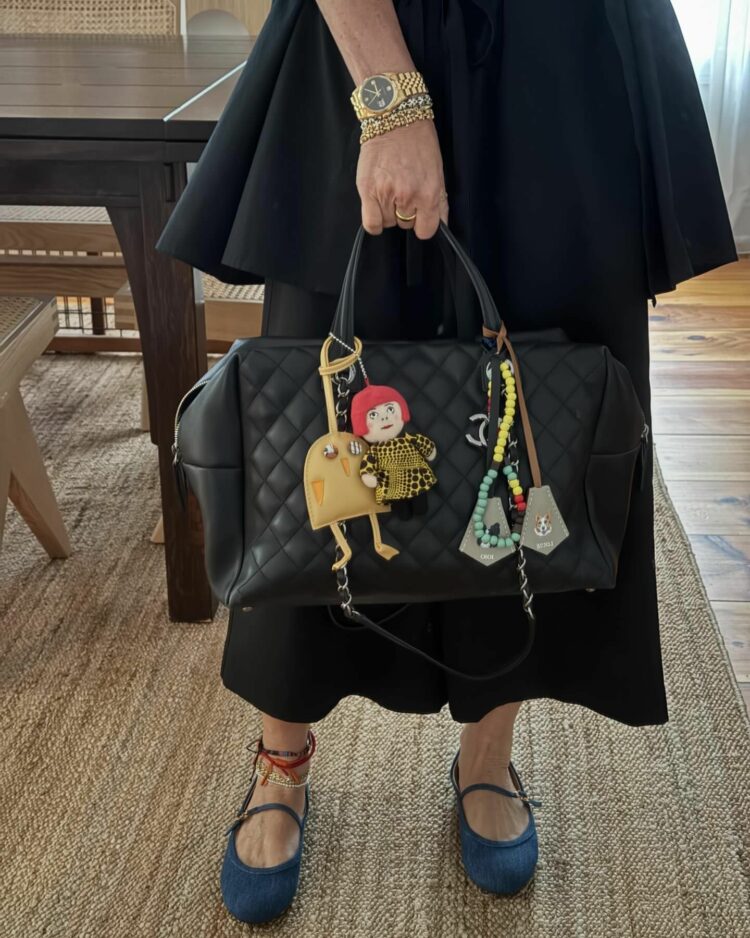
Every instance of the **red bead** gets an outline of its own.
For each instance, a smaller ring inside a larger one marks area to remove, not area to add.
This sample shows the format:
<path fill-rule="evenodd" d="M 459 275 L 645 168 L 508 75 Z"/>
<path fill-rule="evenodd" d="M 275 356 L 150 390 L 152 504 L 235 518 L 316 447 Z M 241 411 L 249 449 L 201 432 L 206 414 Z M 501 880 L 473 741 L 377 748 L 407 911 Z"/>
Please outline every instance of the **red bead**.
<path fill-rule="evenodd" d="M 526 507 L 526 501 L 522 501 L 517 503 L 517 507 L 519 512 L 525 511 Z"/>
<path fill-rule="evenodd" d="M 516 504 L 519 505 L 522 503 L 526 504 L 525 503 L 524 496 L 522 495 L 514 495 L 513 498 Z"/>

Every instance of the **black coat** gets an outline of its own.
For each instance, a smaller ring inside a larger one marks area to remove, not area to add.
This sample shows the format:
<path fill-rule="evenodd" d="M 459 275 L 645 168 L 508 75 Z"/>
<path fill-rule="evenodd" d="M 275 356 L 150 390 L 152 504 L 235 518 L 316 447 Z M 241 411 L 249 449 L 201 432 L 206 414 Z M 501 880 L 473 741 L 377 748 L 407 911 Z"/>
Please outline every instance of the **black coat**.
<path fill-rule="evenodd" d="M 628 368 L 650 423 L 647 299 L 692 276 L 737 258 L 707 126 L 685 45 L 668 0 L 578 0 L 574 7 L 552 0 L 523 3 L 481 0 L 397 0 L 396 7 L 409 48 L 432 93 L 450 203 L 450 225 L 482 270 L 510 331 L 562 326 L 573 340 L 605 343 Z M 265 330 L 275 334 L 325 335 L 361 213 L 355 183 L 359 129 L 349 101 L 353 83 L 314 0 L 277 0 L 220 121 L 157 247 L 231 283 L 266 281 Z M 319 719 L 346 693 L 361 693 L 397 710 L 431 711 L 448 701 L 457 720 L 474 720 L 503 702 L 548 696 L 584 705 L 632 725 L 664 722 L 667 712 L 661 664 L 653 538 L 653 509 L 650 450 L 643 487 L 635 489 L 615 590 L 537 596 L 538 635 L 533 653 L 511 676 L 484 685 L 448 678 L 374 636 L 346 636 L 317 610 L 233 613 L 222 668 L 225 684 L 273 716 L 302 722 Z M 393 229 L 369 241 L 363 254 L 360 335 L 426 335 L 442 317 L 443 285 L 431 243 Z M 518 600 L 509 597 L 489 603 L 444 604 L 393 625 L 464 670 L 481 671 L 501 659 L 524 629 Z"/>
<path fill-rule="evenodd" d="M 567 240 L 565 229 L 551 228 L 563 213 L 549 211 L 550 200 L 568 202 L 571 216 L 580 215 L 580 186 L 589 175 L 601 174 L 600 182 L 617 183 L 617 178 L 596 156 L 596 135 L 608 130 L 607 108 L 625 89 L 629 130 L 637 148 L 649 297 L 671 289 L 679 282 L 736 258 L 710 137 L 691 63 L 670 0 L 586 0 L 577 8 L 548 1 L 530 4 L 506 3 L 501 0 L 396 0 L 395 4 L 409 48 L 437 103 L 437 126 L 444 151 L 452 227 L 501 297 L 504 284 L 496 257 L 515 267 L 512 244 L 503 240 L 497 217 L 523 202 L 523 216 L 513 221 L 530 227 L 537 236 Z M 360 214 L 355 179 L 359 129 L 348 98 L 354 84 L 314 0 L 275 0 L 246 66 L 190 182 L 157 247 L 229 283 L 258 283 L 269 277 L 331 294 L 338 290 Z M 604 44 L 610 61 L 603 73 L 597 67 Z M 571 57 L 583 58 L 580 68 L 570 69 Z M 596 6 L 596 25 L 587 9 Z"/>

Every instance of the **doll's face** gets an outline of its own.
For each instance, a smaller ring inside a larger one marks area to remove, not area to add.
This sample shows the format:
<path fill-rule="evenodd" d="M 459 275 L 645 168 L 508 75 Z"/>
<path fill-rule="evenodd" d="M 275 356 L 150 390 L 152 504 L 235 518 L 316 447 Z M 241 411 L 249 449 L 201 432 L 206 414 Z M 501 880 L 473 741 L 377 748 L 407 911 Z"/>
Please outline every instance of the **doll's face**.
<path fill-rule="evenodd" d="M 394 401 L 382 404 L 369 410 L 366 416 L 367 432 L 364 437 L 367 442 L 372 443 L 384 442 L 392 439 L 399 435 L 403 429 L 404 423 L 400 404 Z"/>

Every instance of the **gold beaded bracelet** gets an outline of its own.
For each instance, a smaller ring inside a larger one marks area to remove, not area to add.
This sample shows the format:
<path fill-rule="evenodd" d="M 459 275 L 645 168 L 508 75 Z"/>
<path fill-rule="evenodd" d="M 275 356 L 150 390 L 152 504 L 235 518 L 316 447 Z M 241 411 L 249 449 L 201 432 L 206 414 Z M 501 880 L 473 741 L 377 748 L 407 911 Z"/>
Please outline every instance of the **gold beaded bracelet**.
<path fill-rule="evenodd" d="M 398 109 L 380 118 L 369 118 L 361 122 L 362 132 L 360 138 L 360 145 L 378 135 L 385 133 L 398 127 L 406 126 L 420 120 L 434 120 L 434 113 L 430 104 L 420 106 L 410 106 L 402 109 Z"/>

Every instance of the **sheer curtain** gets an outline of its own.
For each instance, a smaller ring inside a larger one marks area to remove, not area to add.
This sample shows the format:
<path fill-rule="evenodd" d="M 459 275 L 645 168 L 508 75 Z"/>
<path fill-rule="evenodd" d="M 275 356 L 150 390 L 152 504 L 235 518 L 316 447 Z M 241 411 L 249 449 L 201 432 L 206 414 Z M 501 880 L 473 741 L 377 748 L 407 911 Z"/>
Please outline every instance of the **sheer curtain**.
<path fill-rule="evenodd" d="M 713 141 L 738 251 L 750 253 L 750 0 L 672 0 L 695 68 Z"/>

